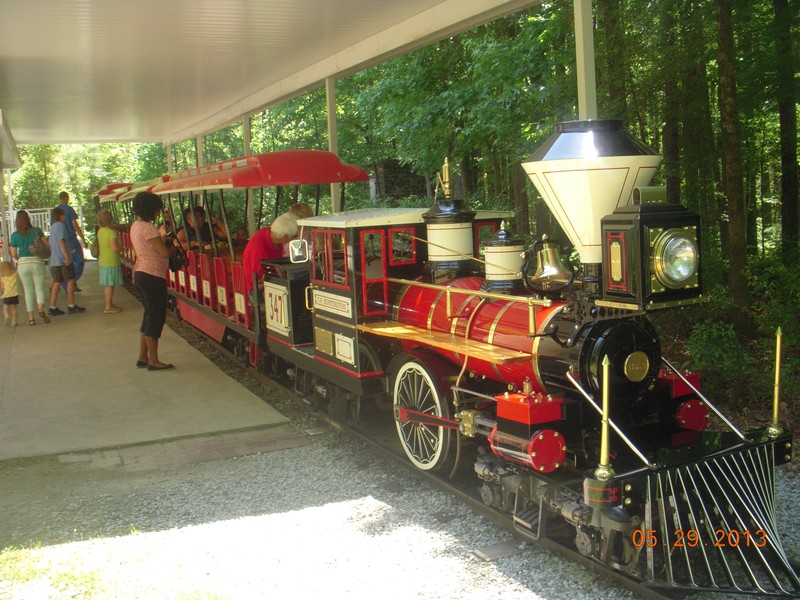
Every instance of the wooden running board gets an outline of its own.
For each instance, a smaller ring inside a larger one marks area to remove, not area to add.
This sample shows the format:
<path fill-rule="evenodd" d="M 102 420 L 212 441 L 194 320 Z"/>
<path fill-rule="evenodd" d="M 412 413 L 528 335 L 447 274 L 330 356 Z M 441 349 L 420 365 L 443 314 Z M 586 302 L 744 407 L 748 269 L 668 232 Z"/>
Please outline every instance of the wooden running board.
<path fill-rule="evenodd" d="M 487 361 L 494 364 L 505 364 L 526 361 L 532 359 L 532 354 L 499 347 L 488 343 L 456 337 L 447 333 L 433 331 L 393 321 L 358 324 L 356 329 L 377 335 L 414 341 L 430 346 Z"/>

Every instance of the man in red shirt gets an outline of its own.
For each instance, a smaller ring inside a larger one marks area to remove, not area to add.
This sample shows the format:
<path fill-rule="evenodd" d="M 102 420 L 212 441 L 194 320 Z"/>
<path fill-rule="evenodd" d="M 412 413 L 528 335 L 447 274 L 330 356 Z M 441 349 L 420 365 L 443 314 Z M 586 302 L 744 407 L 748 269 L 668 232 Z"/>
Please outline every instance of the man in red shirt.
<path fill-rule="evenodd" d="M 276 218 L 270 227 L 258 230 L 246 244 L 242 257 L 242 263 L 247 291 L 251 291 L 253 286 L 252 278 L 254 272 L 260 280 L 262 270 L 261 261 L 283 257 L 283 245 L 296 237 L 298 232 L 297 217 L 290 213 L 285 213 Z"/>

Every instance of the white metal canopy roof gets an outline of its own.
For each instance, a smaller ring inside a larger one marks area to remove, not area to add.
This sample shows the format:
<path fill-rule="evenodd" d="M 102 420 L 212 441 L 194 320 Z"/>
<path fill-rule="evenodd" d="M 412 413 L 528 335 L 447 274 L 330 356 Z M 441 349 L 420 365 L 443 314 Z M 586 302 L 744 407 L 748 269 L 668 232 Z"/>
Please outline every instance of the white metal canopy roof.
<path fill-rule="evenodd" d="M 542 1 L 537 0 L 0 0 L 0 109 L 17 143 L 55 143 L 160 141 L 167 143 L 185 140 L 229 124 L 248 114 L 322 84 L 326 78 L 343 75 Z"/>

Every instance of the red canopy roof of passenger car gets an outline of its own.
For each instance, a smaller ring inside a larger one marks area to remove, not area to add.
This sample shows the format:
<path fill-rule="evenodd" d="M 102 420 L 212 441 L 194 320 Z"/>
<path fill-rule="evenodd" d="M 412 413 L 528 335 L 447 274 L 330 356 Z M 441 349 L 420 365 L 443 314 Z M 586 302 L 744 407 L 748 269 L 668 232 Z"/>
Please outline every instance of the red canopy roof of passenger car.
<path fill-rule="evenodd" d="M 114 194 L 118 194 L 131 188 L 133 184 L 127 183 L 110 183 L 105 186 L 96 192 L 94 196 L 101 197 L 106 196 Z M 120 188 L 125 188 L 124 190 Z"/>
<path fill-rule="evenodd" d="M 287 150 L 249 156 L 189 169 L 172 175 L 170 180 L 154 187 L 152 191 L 158 194 L 179 191 L 219 188 L 239 188 L 300 185 L 361 181 L 368 180 L 369 176 L 365 171 L 352 165 L 342 163 L 334 153 L 314 150 Z"/>
<path fill-rule="evenodd" d="M 140 192 L 145 191 L 152 191 L 156 186 L 165 182 L 170 181 L 171 177 L 170 175 L 165 175 L 151 179 L 141 183 L 137 184 L 129 190 L 120 195 L 118 199 L 120 201 L 125 201 L 131 199 Z"/>

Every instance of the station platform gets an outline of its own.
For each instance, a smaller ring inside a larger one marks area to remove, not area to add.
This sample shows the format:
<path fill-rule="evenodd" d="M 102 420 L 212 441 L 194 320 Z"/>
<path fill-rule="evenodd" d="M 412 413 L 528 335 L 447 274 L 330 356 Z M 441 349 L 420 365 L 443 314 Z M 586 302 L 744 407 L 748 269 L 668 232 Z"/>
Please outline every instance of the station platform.
<path fill-rule="evenodd" d="M 221 454 L 242 453 L 262 447 L 276 448 L 276 438 L 297 446 L 296 432 L 290 432 L 289 420 L 212 363 L 167 326 L 164 330 L 159 349 L 160 360 L 177 365 L 175 370 L 153 371 L 136 367 L 142 306 L 122 285 L 115 289 L 114 303 L 124 309 L 115 315 L 103 313 L 103 289 L 98 283 L 97 263 L 89 260 L 79 283 L 82 292 L 75 295 L 78 304 L 87 308 L 85 313 L 51 317 L 51 324 L 44 324 L 37 313 L 35 326 L 28 326 L 24 297 L 20 297 L 18 327 L 5 327 L 0 320 L 0 460 L 87 452 L 110 451 L 114 461 L 123 455 L 113 449 L 152 446 L 158 454 L 158 445 L 172 445 L 201 436 L 218 436 L 217 444 L 205 445 L 203 451 Z M 64 292 L 59 295 L 59 308 L 67 308 Z M 128 452 L 128 456 L 142 457 L 142 452 Z"/>

